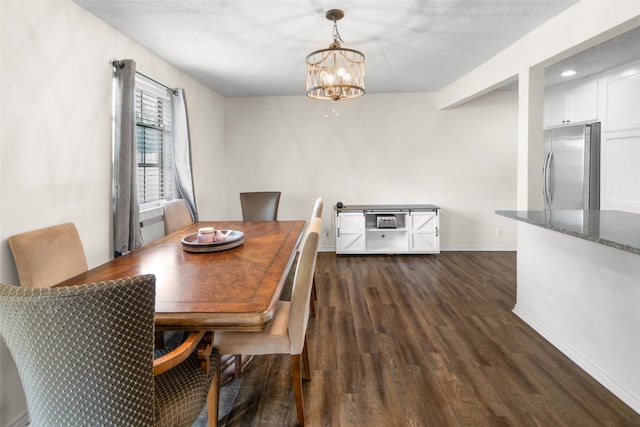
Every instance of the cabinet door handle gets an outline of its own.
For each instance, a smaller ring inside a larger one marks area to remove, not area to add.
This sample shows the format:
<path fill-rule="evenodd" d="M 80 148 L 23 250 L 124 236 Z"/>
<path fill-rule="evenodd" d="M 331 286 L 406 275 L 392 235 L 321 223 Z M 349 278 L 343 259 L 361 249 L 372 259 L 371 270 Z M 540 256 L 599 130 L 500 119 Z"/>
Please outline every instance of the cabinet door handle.
<path fill-rule="evenodd" d="M 439 235 L 439 227 L 436 227 L 436 231 L 435 236 L 438 237 Z"/>
<path fill-rule="evenodd" d="M 338 226 L 337 231 L 336 237 L 337 236 L 339 239 L 340 235 L 340 229 Z"/>

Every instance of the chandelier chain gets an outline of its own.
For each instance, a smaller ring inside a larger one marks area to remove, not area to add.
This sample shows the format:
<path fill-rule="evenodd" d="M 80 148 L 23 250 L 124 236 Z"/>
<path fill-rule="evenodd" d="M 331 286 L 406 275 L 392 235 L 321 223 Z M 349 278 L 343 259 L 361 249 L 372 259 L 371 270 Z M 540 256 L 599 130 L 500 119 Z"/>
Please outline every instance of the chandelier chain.
<path fill-rule="evenodd" d="M 334 20 L 333 35 L 333 37 L 334 43 L 340 44 L 345 42 L 344 41 L 341 37 L 337 26 L 337 22 L 338 21 Z"/>

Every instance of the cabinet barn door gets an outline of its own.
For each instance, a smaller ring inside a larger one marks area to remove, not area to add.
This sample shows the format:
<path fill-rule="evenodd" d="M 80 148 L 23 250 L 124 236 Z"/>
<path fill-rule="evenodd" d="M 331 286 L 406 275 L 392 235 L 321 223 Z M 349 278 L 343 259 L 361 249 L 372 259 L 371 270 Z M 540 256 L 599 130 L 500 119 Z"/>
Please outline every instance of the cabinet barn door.
<path fill-rule="evenodd" d="M 410 251 L 415 252 L 439 253 L 439 217 L 436 211 L 431 211 L 427 212 L 411 212 L 411 219 Z"/>
<path fill-rule="evenodd" d="M 357 212 L 341 212 L 336 215 L 336 253 L 365 253 L 365 217 L 362 211 Z"/>

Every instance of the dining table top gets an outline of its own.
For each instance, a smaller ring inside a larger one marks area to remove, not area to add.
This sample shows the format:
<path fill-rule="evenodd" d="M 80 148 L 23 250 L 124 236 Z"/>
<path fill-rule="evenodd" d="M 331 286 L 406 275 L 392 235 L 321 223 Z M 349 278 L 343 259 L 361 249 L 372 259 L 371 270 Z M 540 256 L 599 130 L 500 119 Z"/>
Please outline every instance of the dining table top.
<path fill-rule="evenodd" d="M 62 282 L 59 286 L 89 283 L 142 274 L 154 274 L 156 278 L 156 308 L 155 321 L 157 330 L 229 330 L 258 331 L 264 329 L 272 319 L 275 307 L 295 258 L 305 229 L 305 221 L 207 221 L 197 222 L 149 243 L 142 247 Z M 184 249 L 182 239 L 197 232 L 201 227 L 213 227 L 218 230 L 232 230 L 244 233 L 244 241 L 241 245 L 227 250 L 211 252 L 191 252 Z"/>

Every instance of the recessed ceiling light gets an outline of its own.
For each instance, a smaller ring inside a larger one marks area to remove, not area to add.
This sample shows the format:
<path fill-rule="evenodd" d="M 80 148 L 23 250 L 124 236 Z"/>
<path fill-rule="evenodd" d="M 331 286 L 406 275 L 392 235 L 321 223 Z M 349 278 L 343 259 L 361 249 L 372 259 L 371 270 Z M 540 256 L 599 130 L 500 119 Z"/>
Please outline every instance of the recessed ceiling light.
<path fill-rule="evenodd" d="M 620 74 L 621 77 L 630 77 L 640 73 L 640 70 L 638 69 L 631 69 L 625 71 Z"/>
<path fill-rule="evenodd" d="M 576 72 L 575 70 L 566 70 L 561 73 L 562 78 L 563 77 L 568 77 L 573 76 L 577 73 Z"/>

